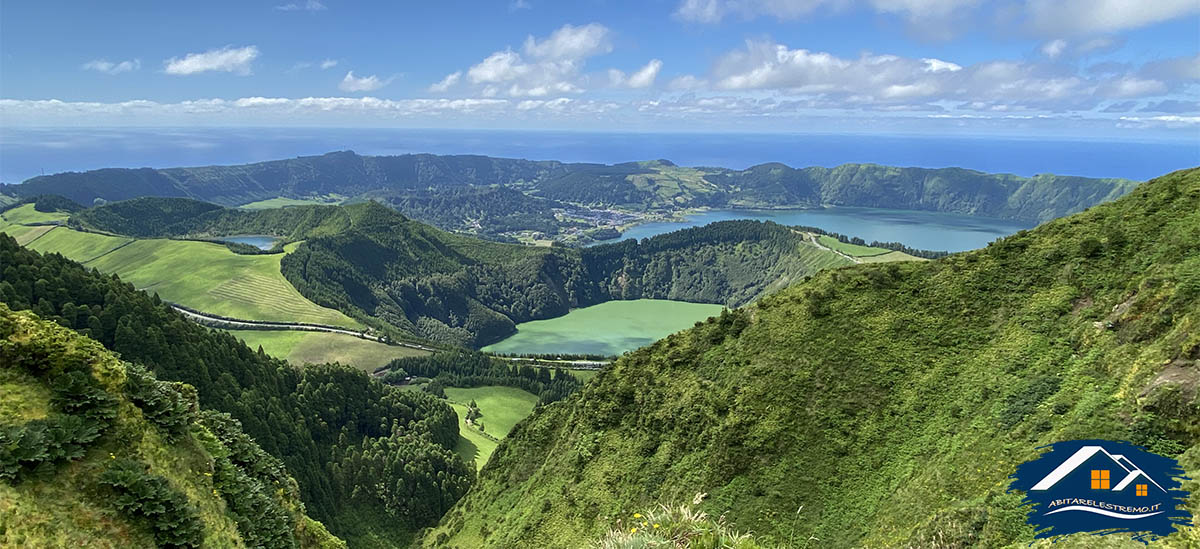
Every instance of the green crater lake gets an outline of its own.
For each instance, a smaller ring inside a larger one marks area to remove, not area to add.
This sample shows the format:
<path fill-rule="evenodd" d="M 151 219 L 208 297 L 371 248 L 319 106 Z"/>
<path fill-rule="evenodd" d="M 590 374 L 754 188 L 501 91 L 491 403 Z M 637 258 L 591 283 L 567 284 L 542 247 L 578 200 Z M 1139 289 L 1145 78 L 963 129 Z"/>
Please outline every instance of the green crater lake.
<path fill-rule="evenodd" d="M 723 306 L 666 300 L 641 299 L 624 301 L 613 301 L 573 310 L 566 315 L 552 319 L 533 321 L 519 324 L 517 333 L 497 343 L 484 347 L 484 351 L 515 354 L 590 354 L 617 355 L 652 343 L 672 333 L 691 327 L 696 322 L 721 313 Z"/>

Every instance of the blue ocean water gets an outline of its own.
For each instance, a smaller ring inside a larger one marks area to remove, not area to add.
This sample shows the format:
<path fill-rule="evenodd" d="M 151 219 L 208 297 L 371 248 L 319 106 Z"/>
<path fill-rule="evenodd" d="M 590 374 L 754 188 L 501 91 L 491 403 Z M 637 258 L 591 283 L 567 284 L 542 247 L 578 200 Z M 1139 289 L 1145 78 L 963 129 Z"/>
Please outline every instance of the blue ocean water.
<path fill-rule="evenodd" d="M 663 158 L 685 166 L 718 166 L 738 169 L 765 162 L 780 162 L 796 167 L 817 165 L 830 167 L 849 162 L 869 162 L 897 166 L 959 167 L 1027 176 L 1044 173 L 1144 180 L 1178 169 L 1200 165 L 1200 139 L 1190 142 L 1130 142 L 1042 140 L 1033 139 L 793 134 L 609 133 L 542 131 L 285 128 L 248 128 L 126 129 L 53 128 L 39 129 L 0 127 L 0 182 L 17 183 L 35 175 L 110 167 L 166 167 L 245 163 L 346 150 L 372 155 L 423 152 L 442 154 L 476 154 L 546 160 L 610 163 Z"/>

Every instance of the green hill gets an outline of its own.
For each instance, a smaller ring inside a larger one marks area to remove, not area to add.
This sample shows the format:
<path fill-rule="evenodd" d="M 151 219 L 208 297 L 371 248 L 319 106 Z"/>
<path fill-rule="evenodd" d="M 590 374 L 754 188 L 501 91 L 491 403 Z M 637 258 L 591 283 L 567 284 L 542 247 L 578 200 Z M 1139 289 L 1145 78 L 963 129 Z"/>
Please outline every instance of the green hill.
<path fill-rule="evenodd" d="M 549 233 L 587 225 L 578 219 L 556 219 L 553 210 L 616 207 L 627 211 L 669 213 L 702 206 L 722 208 L 809 207 L 826 204 L 940 211 L 1043 223 L 1129 192 L 1136 184 L 1129 180 L 1089 178 L 1044 174 L 1033 177 L 986 173 L 958 168 L 935 169 L 890 167 L 868 164 L 848 164 L 832 168 L 794 168 L 774 162 L 742 170 L 679 167 L 665 160 L 608 165 L 568 163 L 470 156 L 405 155 L 395 156 L 362 156 L 346 151 L 320 155 L 242 165 L 160 169 L 108 169 L 34 177 L 21 184 L 3 186 L 3 192 L 24 197 L 54 193 L 84 205 L 148 196 L 189 198 L 231 206 L 279 198 L 304 201 L 324 201 L 332 195 L 354 201 L 380 199 L 410 216 L 446 229 L 495 235 L 522 230 Z"/>
<path fill-rule="evenodd" d="M 90 337 L 128 361 L 144 365 L 160 379 L 192 385 L 200 406 L 231 415 L 265 452 L 279 459 L 299 484 L 299 496 L 309 514 L 356 547 L 394 547 L 406 545 L 417 529 L 435 522 L 467 489 L 475 473 L 454 454 L 458 419 L 450 407 L 430 394 L 398 391 L 346 365 L 311 365 L 302 369 L 248 348 L 233 335 L 194 324 L 159 300 L 114 276 L 87 269 L 57 254 L 41 254 L 21 247 L 11 238 L 0 234 L 0 301 L 13 310 L 31 310 L 40 317 Z"/>
<path fill-rule="evenodd" d="M 343 548 L 347 546 L 306 515 L 297 485 L 279 460 L 265 453 L 230 416 L 199 408 L 193 386 L 159 381 L 141 367 L 123 362 L 97 342 L 27 312 L 15 313 L 0 303 L 0 545 L 10 547 L 200 547 Z"/>
<path fill-rule="evenodd" d="M 426 547 L 577 547 L 589 544 L 634 512 L 698 501 L 700 509 L 769 545 L 816 538 L 821 547 L 1021 547 L 1033 540 L 1017 495 L 1005 493 L 1010 473 L 1049 442 L 1085 438 L 1125 439 L 1179 459 L 1192 480 L 1200 477 L 1200 328 L 1200 168 L 1159 177 L 1120 199 L 1009 237 L 982 249 L 935 261 L 861 265 L 831 270 L 621 358 L 568 399 L 538 409 L 501 443 L 471 491 L 422 540 Z M 1084 535 L 1055 547 L 1142 546 L 1138 542 Z M 1200 544 L 1195 526 L 1159 543 L 1179 548 Z M 1200 513 L 1200 498 L 1192 497 L 1190 511 Z M 1188 479 L 1185 488 L 1196 492 L 1200 484 Z"/>
<path fill-rule="evenodd" d="M 286 241 L 305 240 L 282 256 L 230 256 L 239 263 L 278 265 L 284 277 L 307 299 L 320 306 L 336 309 L 376 328 L 451 344 L 480 347 L 514 333 L 517 323 L 560 316 L 575 308 L 617 299 L 657 298 L 738 306 L 825 268 L 851 264 L 849 259 L 814 245 L 805 235 L 774 223 L 731 221 L 660 236 L 641 242 L 629 241 L 580 249 L 503 244 L 447 232 L 406 217 L 373 201 L 341 206 L 305 206 L 253 211 L 224 208 L 187 199 L 145 197 L 92 208 L 72 216 L 68 224 L 82 230 L 150 238 L 170 237 L 207 238 L 238 234 L 276 235 Z M 206 310 L 200 303 L 214 292 L 208 290 L 181 303 Z M 278 298 L 262 304 L 246 301 L 266 311 L 289 302 Z M 209 244 L 154 240 L 164 245 L 218 248 Z M 145 281 L 144 272 L 121 271 L 127 277 Z M 173 264 L 176 269 L 202 269 L 183 261 Z"/>

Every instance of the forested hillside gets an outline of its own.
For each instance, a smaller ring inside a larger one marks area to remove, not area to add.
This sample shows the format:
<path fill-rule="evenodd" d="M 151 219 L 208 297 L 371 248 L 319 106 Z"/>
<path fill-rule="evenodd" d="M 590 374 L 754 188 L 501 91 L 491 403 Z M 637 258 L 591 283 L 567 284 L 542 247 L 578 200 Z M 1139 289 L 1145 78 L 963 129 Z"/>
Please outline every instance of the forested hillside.
<path fill-rule="evenodd" d="M 329 534 L 322 525 L 306 516 L 297 485 L 281 462 L 261 449 L 229 415 L 200 408 L 192 385 L 160 381 L 142 367 L 123 361 L 95 341 L 27 312 L 16 313 L 0 302 L 0 456 L 0 545 L 7 547 L 180 547 L 345 548 L 345 543 Z"/>
<path fill-rule="evenodd" d="M 422 541 L 426 547 L 580 547 L 599 537 L 621 518 L 656 506 L 700 501 L 699 508 L 770 545 L 805 539 L 823 547 L 1025 546 L 1034 538 L 1018 496 L 1005 491 L 1016 465 L 1038 455 L 1038 447 L 1060 440 L 1095 438 L 1130 441 L 1178 459 L 1191 479 L 1200 478 L 1200 373 L 1200 168 L 1149 181 L 1124 198 L 998 241 L 987 248 L 934 261 L 861 265 L 829 271 L 620 358 L 573 396 L 542 408 L 512 431 L 481 473 L 477 484 Z M 1136 542 L 1083 535 L 1055 547 L 1142 546 Z M 1165 546 L 1190 547 L 1200 542 L 1194 526 L 1158 542 Z M 1185 490 L 1200 491 L 1197 480 L 1186 480 Z M 1200 498 L 1193 496 L 1189 508 L 1200 513 Z"/>
<path fill-rule="evenodd" d="M 320 305 L 337 309 L 377 328 L 462 346 L 482 346 L 514 333 L 516 323 L 560 316 L 575 308 L 617 299 L 657 298 L 738 306 L 825 268 L 849 264 L 847 258 L 811 244 L 803 234 L 777 224 L 752 221 L 729 221 L 652 238 L 577 249 L 526 246 L 496 243 L 446 232 L 408 218 L 375 202 L 338 206 L 307 206 L 251 211 L 229 209 L 180 198 L 141 198 L 92 208 L 72 216 L 68 223 L 77 228 L 143 237 L 180 237 L 203 238 L 234 234 L 262 234 L 306 241 L 280 261 L 282 273 L 305 297 Z"/>
<path fill-rule="evenodd" d="M 774 162 L 740 170 L 717 168 L 682 168 L 664 160 L 607 165 L 533 161 L 475 156 L 440 156 L 424 154 L 393 156 L 360 156 L 348 151 L 321 155 L 243 165 L 161 169 L 109 169 L 34 177 L 22 184 L 4 186 L 3 192 L 24 197 L 54 193 L 85 205 L 147 196 L 191 198 L 231 206 L 278 197 L 301 199 L 334 195 L 352 199 L 380 198 L 412 217 L 450 229 L 470 230 L 485 220 L 516 230 L 545 230 L 555 217 L 523 215 L 569 204 L 579 207 L 616 208 L 639 212 L 671 212 L 694 207 L 750 208 L 761 207 L 865 206 L 961 213 L 1041 223 L 1125 194 L 1136 183 L 1117 179 L 1099 179 L 1043 174 L 1031 178 L 954 168 L 936 169 L 891 167 L 868 164 L 849 164 L 833 168 L 814 167 L 798 169 Z M 516 192 L 485 190 L 476 192 L 467 189 L 494 186 Z"/>
<path fill-rule="evenodd" d="M 280 459 L 299 484 L 300 496 L 310 514 L 357 547 L 401 547 L 417 528 L 435 521 L 469 486 L 474 472 L 452 452 L 457 435 L 457 419 L 451 408 L 430 395 L 394 390 L 348 366 L 328 365 L 300 369 L 247 348 L 234 336 L 193 324 L 158 300 L 113 277 L 90 271 L 57 255 L 42 255 L 22 248 L 9 236 L 0 234 L 0 300 L 13 310 L 30 309 L 43 319 L 71 328 L 97 341 L 127 360 L 144 365 L 161 379 L 191 384 L 202 407 L 230 414 L 267 453 Z"/>

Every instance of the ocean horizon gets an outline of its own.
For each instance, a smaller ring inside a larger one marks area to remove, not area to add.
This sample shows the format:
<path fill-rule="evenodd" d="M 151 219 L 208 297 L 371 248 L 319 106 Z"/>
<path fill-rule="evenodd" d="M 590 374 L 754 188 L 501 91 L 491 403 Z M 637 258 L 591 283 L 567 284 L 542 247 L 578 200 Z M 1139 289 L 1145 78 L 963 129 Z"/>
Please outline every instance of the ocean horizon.
<path fill-rule="evenodd" d="M 364 155 L 394 155 L 411 153 L 466 154 L 572 162 L 614 163 L 665 158 L 681 166 L 706 166 L 742 169 L 759 163 L 780 162 L 793 167 L 821 166 L 832 167 L 849 162 L 925 168 L 959 167 L 987 172 L 1032 176 L 1040 173 L 1144 180 L 1176 170 L 1200 165 L 1200 142 L 1105 141 L 948 136 L 944 137 L 831 134 L 634 133 L 494 130 L 302 128 L 0 128 L 0 183 L 18 183 L 37 175 L 105 168 L 161 168 L 257 162 L 351 150 Z"/>

